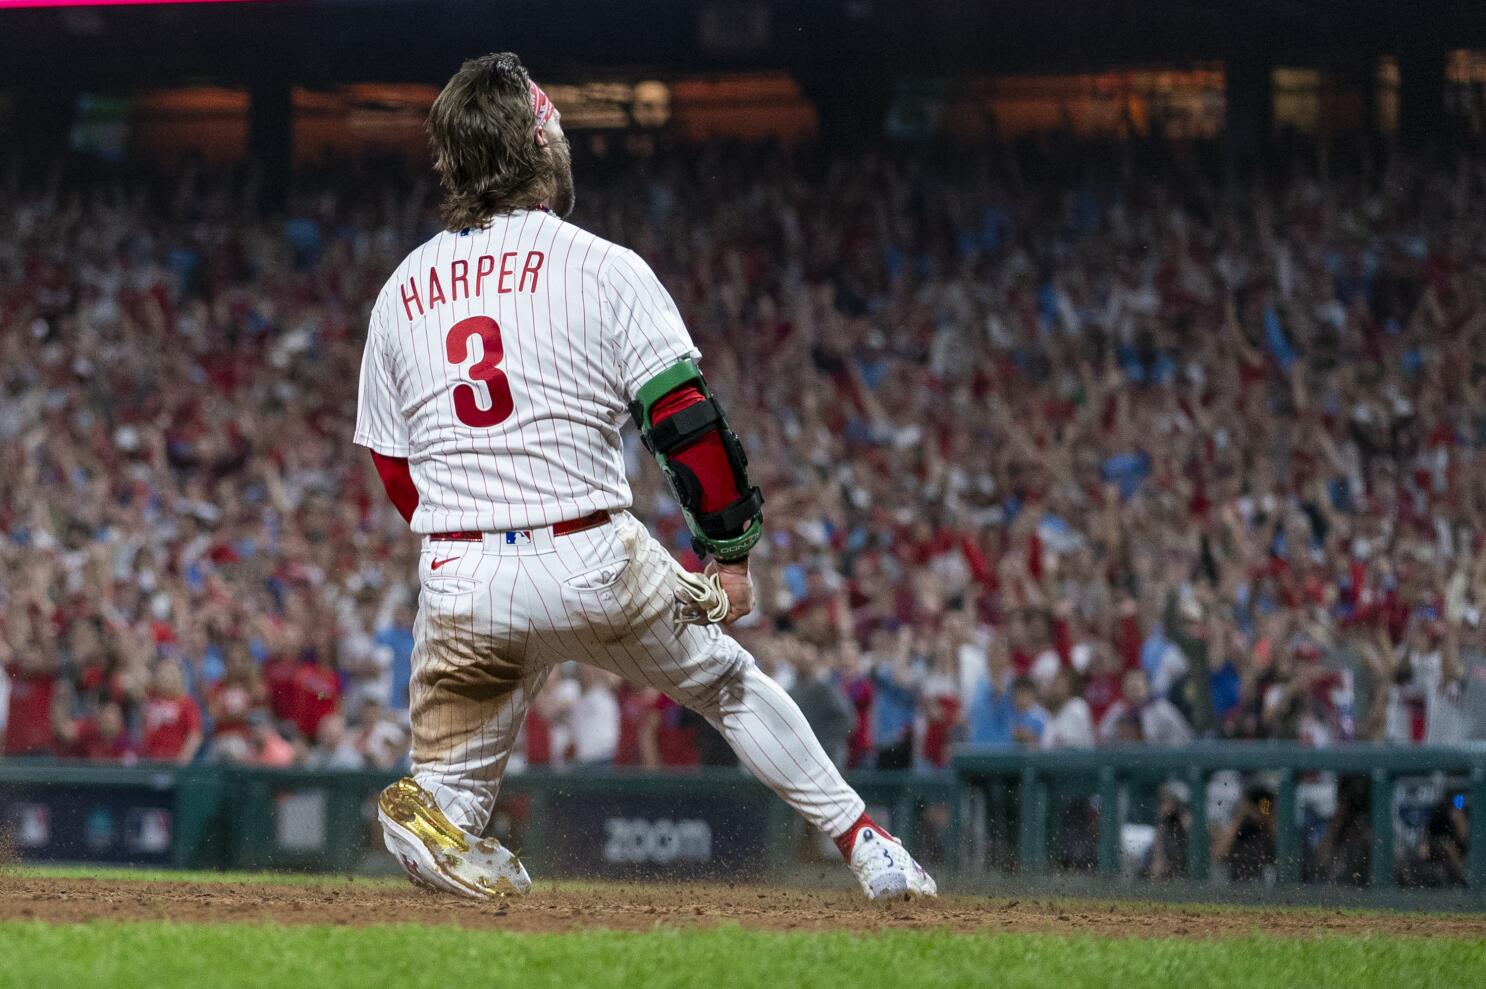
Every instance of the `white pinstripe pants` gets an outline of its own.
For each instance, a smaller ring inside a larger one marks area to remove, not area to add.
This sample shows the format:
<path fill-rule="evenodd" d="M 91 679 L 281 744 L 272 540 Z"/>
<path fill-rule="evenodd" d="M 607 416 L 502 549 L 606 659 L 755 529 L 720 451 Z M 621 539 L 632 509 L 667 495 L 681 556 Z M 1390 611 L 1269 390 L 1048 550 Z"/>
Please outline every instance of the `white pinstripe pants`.
<path fill-rule="evenodd" d="M 412 662 L 413 775 L 455 823 L 477 835 L 486 828 L 513 744 L 528 707 L 554 665 L 571 659 L 608 670 L 632 682 L 656 688 L 702 715 L 723 734 L 748 769 L 815 826 L 833 837 L 847 830 L 865 807 L 825 754 L 796 704 L 737 642 L 714 626 L 679 625 L 672 619 L 671 564 L 664 548 L 630 515 L 621 512 L 610 524 L 555 538 L 546 529 L 527 534 L 488 534 L 483 542 L 425 541 L 419 566 L 422 587 Z"/>

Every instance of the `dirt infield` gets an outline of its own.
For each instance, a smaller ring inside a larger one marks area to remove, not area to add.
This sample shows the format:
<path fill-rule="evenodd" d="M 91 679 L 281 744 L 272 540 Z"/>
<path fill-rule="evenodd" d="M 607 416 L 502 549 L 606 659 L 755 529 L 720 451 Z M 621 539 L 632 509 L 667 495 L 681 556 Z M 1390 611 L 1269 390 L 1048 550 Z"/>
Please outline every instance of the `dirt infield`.
<path fill-rule="evenodd" d="M 834 930 L 921 929 L 968 933 L 1033 932 L 1140 938 L 1171 937 L 1213 939 L 1261 933 L 1284 937 L 1396 935 L 1481 938 L 1486 925 L 1479 917 L 1414 914 L 1366 914 L 1326 910 L 1238 909 L 959 897 L 906 904 L 869 904 L 851 892 L 812 892 L 752 886 L 618 885 L 603 887 L 541 887 L 527 898 L 487 904 L 460 901 L 397 884 L 349 880 L 307 884 L 93 880 L 0 876 L 0 919 L 27 919 L 67 923 L 95 920 L 367 925 L 395 923 L 435 924 L 523 932 L 561 932 L 580 929 L 645 930 L 735 923 L 744 927 L 771 930 Z"/>

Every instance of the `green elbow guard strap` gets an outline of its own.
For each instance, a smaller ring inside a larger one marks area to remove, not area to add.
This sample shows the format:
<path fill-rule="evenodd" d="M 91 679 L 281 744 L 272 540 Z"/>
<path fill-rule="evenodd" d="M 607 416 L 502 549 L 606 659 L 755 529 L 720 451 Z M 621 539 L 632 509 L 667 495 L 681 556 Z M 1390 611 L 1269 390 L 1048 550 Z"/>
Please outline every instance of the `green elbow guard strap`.
<path fill-rule="evenodd" d="M 659 464 L 685 517 L 696 552 L 726 562 L 745 558 L 762 536 L 762 495 L 758 488 L 748 484 L 747 460 L 737 437 L 728 426 L 722 406 L 710 392 L 697 365 L 687 358 L 659 373 L 639 390 L 629 409 L 645 445 Z M 735 500 L 723 509 L 709 513 L 701 513 L 702 487 L 693 472 L 672 457 L 712 432 L 719 436 L 731 467 L 738 494 Z M 703 400 L 665 418 L 659 425 L 652 422 L 652 410 L 664 397 L 691 384 L 703 395 Z"/>

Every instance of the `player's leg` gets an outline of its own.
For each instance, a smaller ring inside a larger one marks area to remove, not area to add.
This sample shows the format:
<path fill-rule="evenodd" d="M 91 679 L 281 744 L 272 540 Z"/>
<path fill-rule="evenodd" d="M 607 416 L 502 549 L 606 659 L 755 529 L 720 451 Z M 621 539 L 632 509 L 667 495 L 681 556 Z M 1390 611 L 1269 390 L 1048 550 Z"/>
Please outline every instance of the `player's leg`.
<path fill-rule="evenodd" d="M 473 834 L 482 834 L 489 822 L 509 759 L 532 699 L 539 693 L 549 671 L 545 667 L 517 674 L 510 679 L 492 675 L 491 667 L 505 665 L 497 656 L 489 665 L 450 663 L 447 653 L 441 660 L 426 663 L 420 676 L 415 656 L 413 681 L 410 687 L 410 709 L 413 732 L 411 777 L 432 796 L 442 812 L 458 827 Z"/>
<path fill-rule="evenodd" d="M 413 775 L 386 789 L 379 800 L 379 816 L 387 845 L 414 881 L 475 898 L 529 890 L 530 880 L 514 857 L 496 841 L 481 838 L 493 809 L 499 785 L 530 701 L 542 685 L 547 669 L 524 664 L 524 635 L 510 613 L 495 614 L 493 601 L 511 602 L 519 568 L 513 561 L 483 554 L 481 543 L 458 544 L 458 556 L 434 575 L 429 566 L 431 553 L 426 549 L 420 567 L 423 579 L 416 625 L 409 713 L 413 734 Z"/>
<path fill-rule="evenodd" d="M 832 837 L 845 833 L 865 812 L 864 800 L 849 786 L 824 750 L 795 701 L 773 679 L 759 669 L 754 660 L 734 639 L 699 627 L 690 627 L 677 639 L 681 645 L 693 647 L 697 663 L 710 671 L 711 682 L 672 692 L 677 700 L 703 716 L 725 737 L 745 767 L 819 830 Z"/>
<path fill-rule="evenodd" d="M 622 516 L 609 528 L 573 537 L 558 556 L 571 575 L 562 580 L 565 605 L 586 615 L 586 628 L 577 634 L 580 644 L 568 657 L 606 668 L 628 679 L 653 686 L 701 714 L 721 732 L 747 768 L 813 825 L 837 840 L 869 896 L 934 893 L 934 883 L 893 838 L 874 826 L 864 812 L 864 803 L 827 756 L 794 700 L 760 669 L 742 647 L 716 627 L 679 624 L 671 613 L 671 562 L 665 551 L 635 520 Z M 859 857 L 859 845 L 882 844 L 882 853 Z"/>
<path fill-rule="evenodd" d="M 726 738 L 745 766 L 813 825 L 833 838 L 870 899 L 878 899 L 937 894 L 937 885 L 895 838 L 875 824 L 865 812 L 865 805 L 824 752 L 798 705 L 774 680 L 759 670 L 752 656 L 715 628 L 687 626 L 678 639 L 694 647 L 698 664 L 716 671 L 714 686 L 673 695 L 706 718 Z"/>

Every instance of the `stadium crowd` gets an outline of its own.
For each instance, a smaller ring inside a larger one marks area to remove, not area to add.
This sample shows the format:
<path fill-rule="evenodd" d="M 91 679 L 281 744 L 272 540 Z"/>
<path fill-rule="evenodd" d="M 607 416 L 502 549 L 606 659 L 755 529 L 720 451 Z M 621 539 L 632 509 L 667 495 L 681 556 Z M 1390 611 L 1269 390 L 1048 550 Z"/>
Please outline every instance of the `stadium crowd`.
<path fill-rule="evenodd" d="M 1250 182 L 1221 182 L 1183 159 L 1138 160 L 1134 149 L 1004 149 L 948 164 L 929 153 L 710 148 L 579 157 L 579 223 L 638 250 L 677 297 L 767 498 L 768 540 L 755 554 L 760 608 L 736 633 L 799 701 L 828 749 L 847 766 L 940 767 L 954 741 L 1044 748 L 1182 744 L 1196 738 L 1455 743 L 1486 737 L 1486 394 L 1486 165 L 1395 160 L 1375 169 L 1297 168 Z M 0 197 L 0 603 L 0 723 L 4 755 L 388 768 L 404 763 L 417 544 L 384 496 L 365 452 L 349 443 L 365 315 L 387 272 L 435 227 L 433 188 L 360 164 L 307 173 L 286 217 L 260 218 L 249 182 L 186 170 L 170 179 L 79 178 L 60 167 L 38 184 L 12 178 Z M 731 759 L 718 735 L 667 698 L 578 667 L 550 678 L 526 725 L 525 764 L 693 765 Z M 629 444 L 637 511 L 690 564 L 683 525 L 652 464 Z"/>

